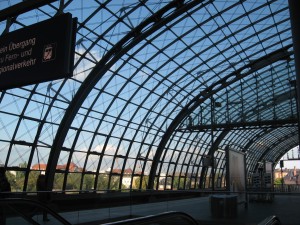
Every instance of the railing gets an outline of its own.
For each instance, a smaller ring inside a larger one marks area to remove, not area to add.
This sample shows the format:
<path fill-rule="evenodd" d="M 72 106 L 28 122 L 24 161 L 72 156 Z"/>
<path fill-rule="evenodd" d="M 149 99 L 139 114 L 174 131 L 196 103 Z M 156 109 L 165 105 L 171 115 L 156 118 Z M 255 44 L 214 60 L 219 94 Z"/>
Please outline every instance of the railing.
<path fill-rule="evenodd" d="M 42 223 L 43 224 L 41 217 L 37 217 L 38 214 L 42 214 L 44 210 L 52 219 L 58 221 L 54 224 L 72 225 L 57 213 L 47 206 L 37 201 L 29 199 L 17 198 L 0 198 L 1 217 L 2 223 L 11 224 L 24 224 L 26 220 L 26 222 L 30 224 L 38 225 Z M 42 221 L 39 224 L 39 218 Z"/>
<path fill-rule="evenodd" d="M 138 216 L 142 217 L 151 214 L 158 214 L 162 212 L 175 211 L 181 211 L 181 209 L 173 205 L 174 200 L 198 197 L 202 196 L 203 193 L 196 191 L 187 192 L 182 190 L 178 191 L 133 190 L 90 190 L 86 191 L 72 190 L 66 191 L 52 191 L 48 193 L 50 197 L 45 205 L 53 209 L 72 224 L 77 224 L 89 222 L 93 220 L 100 221 L 114 221 L 118 218 L 132 218 Z M 10 206 L 5 198 L 26 199 L 26 201 L 33 200 L 38 203 L 37 201 L 38 197 L 37 192 L 12 192 L 8 193 L 1 193 L 0 206 L 9 206 L 5 210 L 7 214 L 7 224 L 39 224 L 42 219 L 42 211 L 43 205 L 38 211 L 36 206 L 26 206 L 19 204 L 17 207 Z M 54 220 L 51 215 L 50 222 Z M 19 220 L 21 222 L 16 223 L 15 220 Z M 39 221 L 35 223 L 32 219 Z M 148 212 L 150 208 L 152 212 Z"/>
<path fill-rule="evenodd" d="M 31 224 L 36 225 L 45 224 L 42 220 L 42 212 L 45 210 L 51 219 L 51 224 L 56 224 L 71 225 L 71 223 L 47 206 L 35 200 L 18 198 L 4 198 L 0 200 L 0 208 L 2 213 L 0 216 L 5 215 L 6 224 Z M 192 217 L 186 213 L 182 212 L 172 211 L 170 212 L 162 213 L 155 215 L 145 216 L 134 218 L 122 220 L 117 222 L 107 223 L 104 225 L 129 225 L 140 224 L 149 225 L 154 223 L 158 225 L 161 224 L 170 224 L 174 225 L 178 224 L 185 225 L 198 225 L 197 221 Z M 56 219 L 57 221 L 53 220 Z"/>
<path fill-rule="evenodd" d="M 194 218 L 187 214 L 182 212 L 167 212 L 159 214 L 147 216 L 130 219 L 128 219 L 120 221 L 102 224 L 105 225 L 149 225 L 154 223 L 158 225 L 163 224 L 163 225 L 170 224 L 174 225 L 178 224 L 183 225 L 198 225 L 198 223 Z"/>
<path fill-rule="evenodd" d="M 122 219 L 148 216 L 149 214 L 156 215 L 162 212 L 176 211 L 181 211 L 193 216 L 198 219 L 210 215 L 209 204 L 205 210 L 200 210 L 195 215 L 193 208 L 191 210 L 175 203 L 191 199 L 197 198 L 197 204 L 208 204 L 208 199 L 199 197 L 207 197 L 213 194 L 219 193 L 228 194 L 238 194 L 238 192 L 234 192 L 203 190 L 192 190 L 188 191 L 184 190 L 172 191 L 155 191 L 151 190 L 147 191 L 143 190 L 127 191 L 106 191 L 100 190 L 98 191 L 58 191 L 50 192 L 51 196 L 50 200 L 47 204 L 51 209 L 48 210 L 50 215 L 52 208 L 67 220 L 67 223 L 59 222 L 62 224 L 75 224 L 86 223 L 92 221 L 99 221 L 103 222 L 112 221 L 116 221 L 116 219 Z M 42 205 L 39 211 L 37 212 L 21 204 L 8 204 L 5 199 L 0 199 L 0 206 L 11 205 L 8 219 L 11 219 L 17 215 L 25 220 L 30 221 L 31 215 L 34 215 L 35 219 L 43 220 L 41 215 L 42 209 L 47 206 Z M 243 192 L 239 194 L 246 194 L 251 197 L 258 195 L 263 196 L 283 195 L 290 196 L 292 195 L 299 196 L 300 192 L 278 192 L 263 190 L 254 191 L 248 190 L 248 192 Z M 27 203 L 31 199 L 37 199 L 37 192 L 24 192 L 14 193 L 9 193 L 12 197 L 21 198 L 26 198 Z M 25 212 L 24 217 L 20 211 L 22 207 Z M 10 222 L 9 224 L 26 224 L 24 223 L 16 223 Z M 40 204 L 36 201 L 32 201 L 38 204 Z M 38 224 L 38 222 L 32 224 Z"/>
<path fill-rule="evenodd" d="M 278 217 L 274 215 L 269 217 L 268 217 L 259 223 L 258 225 L 281 225 L 281 223 Z"/>
<path fill-rule="evenodd" d="M 275 184 L 274 187 L 274 192 L 282 192 L 287 193 L 289 192 L 298 193 L 296 192 L 300 193 L 300 185 L 298 184 Z"/>

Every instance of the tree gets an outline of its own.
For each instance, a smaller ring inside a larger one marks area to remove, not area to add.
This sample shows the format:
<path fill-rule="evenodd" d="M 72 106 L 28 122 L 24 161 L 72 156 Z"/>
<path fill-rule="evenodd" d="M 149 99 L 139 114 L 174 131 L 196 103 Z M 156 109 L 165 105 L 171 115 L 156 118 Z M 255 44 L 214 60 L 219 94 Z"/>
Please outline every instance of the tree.
<path fill-rule="evenodd" d="M 60 173 L 56 173 L 54 178 L 53 189 L 58 190 L 62 190 L 63 186 L 63 184 L 64 174 Z"/>
<path fill-rule="evenodd" d="M 107 190 L 108 188 L 108 175 L 106 174 L 99 174 L 98 178 L 97 189 L 98 190 Z"/>
<path fill-rule="evenodd" d="M 134 180 L 134 187 L 138 189 L 146 190 L 147 188 L 149 176 L 144 176 L 140 177 L 136 177 Z M 141 187 L 140 185 L 141 183 Z"/>
<path fill-rule="evenodd" d="M 6 175 L 8 180 L 11 186 L 11 190 L 14 191 L 18 190 L 19 189 L 17 185 L 16 178 L 16 176 L 12 173 L 8 171 L 7 170 Z"/>
<path fill-rule="evenodd" d="M 174 191 L 176 189 L 185 189 L 185 178 L 181 177 L 175 176 L 173 180 L 173 187 Z M 190 183 L 189 182 L 189 179 L 187 178 L 186 184 Z"/>
<path fill-rule="evenodd" d="M 94 175 L 89 174 L 85 174 L 84 177 L 82 189 L 89 190 L 93 189 L 94 185 L 93 186 L 94 182 Z"/>
<path fill-rule="evenodd" d="M 119 190 L 120 177 L 118 176 L 111 176 L 110 186 L 110 190 Z"/>
<path fill-rule="evenodd" d="M 81 173 L 69 173 L 67 177 L 66 191 L 67 190 L 78 190 L 80 189 Z"/>
<path fill-rule="evenodd" d="M 36 191 L 36 187 L 37 179 L 40 174 L 40 171 L 31 171 L 28 178 L 27 189 L 25 190 L 30 191 Z"/>
<path fill-rule="evenodd" d="M 277 185 L 283 184 L 283 179 L 281 178 L 277 178 L 274 180 L 274 184 Z"/>

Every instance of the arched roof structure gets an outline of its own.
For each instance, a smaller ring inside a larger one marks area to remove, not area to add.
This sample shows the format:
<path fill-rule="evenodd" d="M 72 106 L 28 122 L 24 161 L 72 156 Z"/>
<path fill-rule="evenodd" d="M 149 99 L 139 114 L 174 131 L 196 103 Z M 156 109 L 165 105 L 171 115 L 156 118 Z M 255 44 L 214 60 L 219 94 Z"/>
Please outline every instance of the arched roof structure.
<path fill-rule="evenodd" d="M 77 189 L 82 190 L 86 188 L 87 177 L 92 177 L 92 189 L 121 189 L 125 177 L 131 179 L 130 188 L 158 188 L 185 189 L 211 187 L 211 168 L 203 166 L 203 158 L 214 155 L 217 177 L 223 181 L 226 170 L 224 150 L 228 147 L 245 152 L 248 175 L 252 174 L 262 161 L 277 162 L 287 151 L 298 145 L 298 124 L 295 83 L 296 77 L 293 43 L 288 1 L 284 0 L 227 1 L 223 0 L 210 1 L 196 0 L 154 1 L 150 0 L 130 1 L 67 0 L 62 2 L 55 1 L 26 10 L 0 23 L 1 32 L 13 31 L 67 12 L 78 18 L 73 77 L 1 91 L 0 102 L 1 137 L 0 142 L 0 161 L 9 171 L 24 171 L 24 176 L 19 182 L 23 191 L 29 190 L 29 180 L 35 170 L 46 170 L 49 188 L 67 190 L 72 175 L 77 174 Z M 14 11 L 26 1 L 1 1 L 0 8 Z M 104 175 L 108 180 L 103 183 Z M 216 186 L 223 186 L 220 181 Z"/>

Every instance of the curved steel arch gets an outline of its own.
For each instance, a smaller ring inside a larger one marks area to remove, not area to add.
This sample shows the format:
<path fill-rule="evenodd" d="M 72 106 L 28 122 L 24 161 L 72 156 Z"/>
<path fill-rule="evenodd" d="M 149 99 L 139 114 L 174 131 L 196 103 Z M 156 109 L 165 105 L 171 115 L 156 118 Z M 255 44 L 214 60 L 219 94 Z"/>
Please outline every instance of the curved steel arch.
<path fill-rule="evenodd" d="M 15 138 L 20 125 L 20 121 L 21 121 L 23 117 L 27 107 L 24 107 L 22 112 L 18 121 L 17 127 L 15 129 L 14 135 L 13 135 L 12 140 L 13 142 Z M 30 101 L 30 100 L 32 97 L 34 92 L 33 91 L 28 99 L 27 98 L 26 105 L 28 105 Z M 9 148 L 8 152 L 9 156 L 11 153 L 12 145 L 14 144 L 11 144 Z M 9 158 L 8 156 L 7 159 L 5 163 L 6 167 L 9 159 Z M 24 183 L 23 190 L 24 191 L 26 190 L 26 186 Z M 27 178 L 28 176 L 29 171 L 27 169 L 26 174 Z M 37 146 L 32 146 L 32 148 L 33 148 Z M 38 85 L 35 85 L 35 89 L 37 86 Z"/>
<path fill-rule="evenodd" d="M 256 101 L 252 79 L 241 80 L 247 71 L 258 65 L 254 61 L 243 67 L 249 59 L 260 57 L 270 51 L 289 45 L 291 41 L 289 19 L 286 13 L 286 5 L 276 1 L 260 3 L 241 1 L 233 3 L 208 1 L 192 6 L 190 10 L 184 9 L 191 1 L 182 1 L 153 3 L 149 1 L 140 1 L 135 4 L 120 3 L 114 4 L 108 0 L 103 3 L 96 2 L 91 9 L 80 8 L 83 16 L 76 37 L 80 37 L 77 44 L 83 47 L 77 51 L 78 58 L 75 68 L 85 75 L 85 68 L 77 68 L 86 62 L 91 63 L 86 70 L 88 74 L 99 59 L 92 54 L 96 47 L 104 55 L 84 83 L 75 77 L 69 80 L 64 80 L 46 105 L 50 106 L 40 119 L 25 114 L 34 107 L 33 104 L 41 105 L 46 86 L 41 85 L 37 95 L 38 101 L 31 97 L 37 89 L 34 87 L 24 88 L 29 94 L 21 100 L 28 98 L 22 112 L 10 113 L 1 109 L 0 113 L 14 116 L 16 123 L 12 141 L 6 137 L 1 141 L 9 144 L 10 153 L 19 148 L 12 145 L 25 135 L 19 131 L 31 121 L 38 124 L 24 143 L 28 145 L 26 156 L 20 160 L 29 160 L 26 170 L 22 169 L 26 174 L 23 188 L 26 189 L 31 164 L 35 162 L 40 142 L 44 144 L 41 148 L 51 151 L 47 171 L 49 188 L 57 164 L 62 160 L 67 160 L 63 189 L 66 189 L 68 174 L 72 174 L 68 167 L 74 159 L 80 164 L 84 163 L 79 189 L 84 189 L 83 185 L 85 174 L 95 174 L 95 190 L 100 171 L 107 166 L 119 165 L 106 161 L 105 157 L 113 161 L 121 157 L 122 165 L 120 179 L 124 177 L 125 166 L 136 168 L 143 163 L 142 176 L 144 176 L 152 162 L 152 147 L 156 153 L 155 158 L 165 165 L 151 165 L 151 180 L 165 172 L 176 178 L 176 173 L 185 174 L 197 171 L 197 176 L 202 173 L 201 178 L 208 176 L 204 169 L 199 166 L 202 154 L 206 154 L 219 144 L 223 147 L 228 143 L 234 142 L 244 146 L 251 146 L 252 140 L 254 148 L 256 134 L 262 134 L 263 130 L 250 132 L 236 130 L 225 134 L 223 128 L 216 132 L 214 143 L 210 143 L 210 137 L 202 133 L 185 135 L 174 131 L 190 113 L 196 114 L 197 104 L 204 107 L 204 117 L 209 118 L 209 101 L 204 101 L 212 96 L 225 100 L 224 95 L 228 94 L 230 101 L 239 100 L 234 95 L 249 97 L 250 101 Z M 280 68 L 273 78 L 266 72 L 260 80 L 267 89 L 268 79 L 275 79 L 281 86 L 285 77 L 282 73 L 291 72 Z M 281 95 L 287 100 L 288 96 L 284 94 L 284 88 L 272 90 L 279 95 L 267 95 L 266 99 L 270 104 L 265 104 L 261 110 L 268 109 L 271 104 L 280 103 L 271 99 Z M 48 141 L 42 131 L 47 129 L 47 123 L 55 129 L 59 129 L 51 149 L 52 140 Z M 256 105 L 245 101 L 245 115 L 254 118 L 256 111 L 250 112 Z M 141 83 L 133 81 L 143 69 L 151 71 Z M 278 111 L 279 115 L 292 114 L 295 107 L 291 104 L 291 111 L 281 109 L 290 105 L 282 103 Z M 52 16 L 52 10 L 62 11 L 51 5 L 51 10 L 37 10 L 48 18 Z M 56 112 L 56 108 L 60 108 L 59 122 L 53 122 L 51 112 Z M 104 77 L 110 73 L 123 81 L 109 84 L 113 78 Z M 60 95 L 69 91 L 77 92 L 74 99 Z M 75 1 L 69 0 L 64 7 L 65 11 L 76 5 Z M 185 108 L 181 118 L 175 115 L 182 105 L 190 105 Z M 107 154 L 105 149 L 110 147 L 110 142 L 114 143 L 115 153 Z M 163 141 L 160 137 L 173 119 L 178 120 L 171 124 Z M 102 22 L 98 20 L 107 13 L 113 19 Z M 265 110 L 264 118 L 273 118 L 272 110 Z M 241 13 L 226 19 L 231 12 L 242 8 Z M 261 154 L 253 154 L 257 156 L 249 159 L 250 168 Z M 101 104 L 101 98 L 108 95 L 111 102 Z M 102 153 L 92 149 L 101 142 Z M 15 165 L 10 160 L 14 157 L 7 156 L 6 165 Z M 261 16 L 255 11 L 266 10 L 269 12 Z M 68 84 L 72 80 L 74 87 L 63 90 Z M 93 161 L 89 161 L 89 154 L 99 157 Z M 270 138 L 270 142 L 277 141 L 267 134 L 261 138 Z M 107 109 L 96 112 L 99 106 L 107 106 Z M 127 87 L 131 97 L 123 97 Z M 117 91 L 110 95 L 109 90 L 118 86 Z M 225 106 L 217 110 L 220 116 L 224 112 Z M 238 121 L 238 113 L 234 113 L 231 118 Z M 109 112 L 120 105 L 115 115 Z M 137 14 L 146 10 L 151 16 Z M 86 155 L 79 159 L 75 158 L 80 152 Z M 275 131 L 276 136 L 285 135 L 289 132 L 279 133 Z M 115 72 L 112 66 L 115 61 L 118 68 Z M 66 106 L 58 107 L 54 104 L 61 102 Z M 238 135 L 245 135 L 249 140 L 241 139 Z M 168 155 L 159 155 L 161 151 L 168 151 Z M 224 165 L 224 160 L 219 162 L 218 169 Z M 187 175 L 183 175 L 185 186 L 188 179 Z M 134 182 L 133 176 L 140 176 L 132 173 L 131 182 Z M 192 165 L 195 158 L 199 165 Z M 176 32 L 187 24 L 182 32 Z M 105 32 L 97 33 L 98 27 Z M 144 47 L 147 52 L 139 54 Z M 240 87 L 230 81 L 241 83 Z M 143 101 L 134 99 L 146 97 Z M 197 103 L 197 96 L 203 103 Z M 210 30 L 203 27 L 212 25 Z M 293 77 L 293 69 L 288 77 Z M 142 155 L 146 151 L 146 155 L 142 161 Z M 148 79 L 154 87 L 147 84 Z M 178 11 L 185 12 L 177 16 Z M 235 70 L 241 66 L 244 70 Z M 197 71 L 206 71 L 207 75 Z M 172 38 L 165 38 L 169 33 Z M 135 51 L 128 51 L 132 46 Z M 219 117 L 219 122 L 226 117 Z M 178 164 L 171 166 L 171 161 Z M 204 92 L 199 90 L 206 86 Z M 231 71 L 238 72 L 227 75 Z M 260 45 L 255 50 L 254 45 Z M 111 172 L 109 178 L 114 178 Z M 12 96 L 19 96 L 9 92 Z M 98 82 L 102 89 L 97 87 Z M 65 112 L 64 118 L 60 116 Z M 136 94 L 141 90 L 142 94 Z"/>
<path fill-rule="evenodd" d="M 154 32 L 160 27 L 161 27 L 182 13 L 193 7 L 203 1 L 193 1 L 184 5 L 182 0 L 178 0 L 170 3 L 156 13 L 152 16 L 148 18 L 132 31 L 128 34 L 111 49 L 100 61 L 86 79 L 81 86 L 73 100 L 71 104 L 68 108 L 64 117 L 62 121 L 53 144 L 49 158 L 48 163 L 46 174 L 47 180 L 47 185 L 49 189 L 53 185 L 54 173 L 59 155 L 61 149 L 66 135 L 69 128 L 74 118 L 76 113 L 88 94 L 97 82 L 101 77 L 113 64 L 115 62 L 132 47 L 144 38 Z M 172 9 L 177 9 L 165 18 L 161 18 L 162 15 Z M 147 27 L 152 24 L 154 24 L 149 28 L 143 34 L 143 29 Z"/>
<path fill-rule="evenodd" d="M 209 151 L 209 156 L 212 157 L 214 153 L 217 149 L 222 140 L 224 139 L 229 132 L 229 130 L 224 129 L 221 133 L 216 139 L 212 145 L 212 146 Z M 205 178 L 207 174 L 208 168 L 206 167 L 201 171 L 200 182 L 199 188 L 204 188 L 205 186 Z"/>
<path fill-rule="evenodd" d="M 153 189 L 154 182 L 156 169 L 163 150 L 170 137 L 170 136 L 184 119 L 206 100 L 221 90 L 224 89 L 231 84 L 248 76 L 252 74 L 259 69 L 265 67 L 259 64 L 258 63 L 259 61 L 264 59 L 269 56 L 264 56 L 263 59 L 259 59 L 252 62 L 231 73 L 223 78 L 214 83 L 210 86 L 206 88 L 197 95 L 185 106 L 183 108 L 174 119 L 166 131 L 159 145 L 155 156 L 153 161 L 154 161 L 150 172 L 149 183 L 149 189 Z M 292 46 L 288 45 L 283 48 L 269 54 L 271 55 L 276 54 L 282 51 L 285 53 L 278 60 L 282 59 L 286 59 L 291 53 L 284 52 Z M 253 67 L 257 63 L 258 66 Z M 244 72 L 246 69 L 249 71 Z"/>
<path fill-rule="evenodd" d="M 298 131 L 293 131 L 295 132 L 285 135 L 287 136 L 282 136 L 281 138 L 277 140 L 277 142 L 272 143 L 272 145 L 267 149 L 263 153 L 257 161 L 257 162 L 261 162 L 267 154 L 271 151 L 272 151 L 272 148 L 276 146 L 280 143 L 284 141 L 285 142 L 289 142 L 289 137 L 296 136 L 298 133 Z M 279 159 L 293 147 L 294 147 L 298 146 L 294 144 L 289 148 L 287 149 L 283 149 L 282 153 L 281 151 L 280 157 L 276 158 L 274 161 L 274 163 L 278 162 Z M 255 172 L 258 168 L 258 165 L 256 163 L 254 170 Z"/>
<path fill-rule="evenodd" d="M 47 111 L 45 112 L 44 119 L 41 120 L 37 130 L 35 138 L 32 146 L 32 150 L 35 148 L 37 148 L 38 140 L 42 131 L 43 127 L 45 124 L 46 123 L 45 118 L 47 118 L 50 113 L 50 109 L 53 105 L 57 96 L 59 95 L 59 91 L 57 91 L 54 98 L 52 100 L 48 107 Z M 28 166 L 30 166 L 33 159 L 34 152 L 35 151 L 31 151 L 30 157 L 28 162 Z M 28 178 L 28 171 L 26 173 L 25 177 L 24 190 L 27 186 Z M 48 89 L 50 92 L 50 85 L 52 85 L 52 83 L 49 83 Z M 59 89 L 60 89 L 64 86 L 62 84 Z M 66 80 L 65 79 L 63 83 L 65 83 Z M 38 85 L 34 86 L 37 87 L 37 86 Z M 47 98 L 47 96 L 44 97 Z M 33 91 L 32 93 L 34 93 Z"/>
<path fill-rule="evenodd" d="M 279 161 L 288 151 L 283 151 L 285 152 L 281 152 L 274 160 L 274 167 Z M 297 144 L 295 145 L 293 145 L 292 148 L 297 146 Z"/>

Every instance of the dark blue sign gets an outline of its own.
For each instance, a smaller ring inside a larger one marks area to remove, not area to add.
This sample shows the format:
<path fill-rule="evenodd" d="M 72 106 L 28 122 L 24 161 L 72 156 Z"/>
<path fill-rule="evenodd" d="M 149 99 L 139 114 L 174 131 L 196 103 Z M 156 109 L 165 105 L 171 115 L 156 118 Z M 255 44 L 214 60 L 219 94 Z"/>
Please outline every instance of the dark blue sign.
<path fill-rule="evenodd" d="M 71 77 L 73 69 L 77 20 L 72 18 L 72 14 L 68 13 L 67 14 L 63 14 L 42 22 L 11 32 L 0 37 L 0 90 L 8 89 L 36 83 Z"/>

